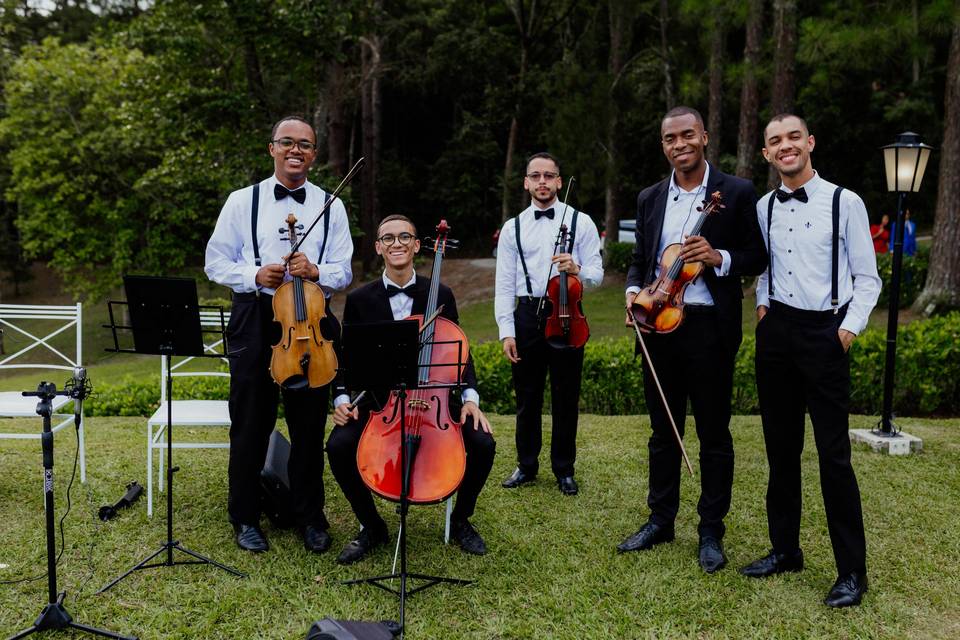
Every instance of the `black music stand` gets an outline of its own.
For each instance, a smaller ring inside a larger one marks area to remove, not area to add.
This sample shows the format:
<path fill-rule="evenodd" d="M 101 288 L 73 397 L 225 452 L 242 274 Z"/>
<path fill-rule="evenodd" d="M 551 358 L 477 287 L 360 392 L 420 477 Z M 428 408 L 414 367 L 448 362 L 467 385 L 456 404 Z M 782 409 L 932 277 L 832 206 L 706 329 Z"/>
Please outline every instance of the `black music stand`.
<path fill-rule="evenodd" d="M 405 609 L 406 597 L 441 583 L 463 585 L 473 583 L 469 580 L 407 572 L 406 519 L 409 508 L 409 476 L 416 445 L 408 439 L 405 428 L 407 388 L 429 388 L 420 384 L 418 377 L 420 366 L 418 359 L 421 348 L 419 323 L 415 320 L 358 325 L 344 325 L 343 340 L 344 371 L 349 389 L 390 389 L 397 392 L 399 399 L 401 448 L 400 452 L 401 488 L 398 510 L 400 514 L 400 572 L 341 582 L 346 585 L 369 584 L 398 596 L 400 600 L 400 620 L 399 633 L 402 638 L 405 627 Z M 426 583 L 408 590 L 407 579 L 425 580 Z M 400 578 L 400 589 L 383 584 L 384 582 Z M 460 362 L 432 366 L 463 366 Z M 459 385 L 438 385 L 443 388 Z"/>
<path fill-rule="evenodd" d="M 172 385 L 171 356 L 214 357 L 225 357 L 220 354 L 209 354 L 204 351 L 203 336 L 195 281 L 190 278 L 169 278 L 127 275 L 123 278 L 127 302 L 110 301 L 108 305 L 111 324 L 105 326 L 113 331 L 114 347 L 106 351 L 160 355 L 166 359 L 167 425 L 166 430 L 167 482 L 167 540 L 160 548 L 100 589 L 97 593 L 103 593 L 134 572 L 139 570 L 157 567 L 192 564 L 210 564 L 240 577 L 247 577 L 242 572 L 185 548 L 173 535 L 173 475 L 179 469 L 172 464 Z M 128 305 L 131 326 L 117 325 L 112 307 L 116 305 Z M 120 348 L 117 330 L 132 330 L 134 349 Z M 221 316 L 220 330 L 205 332 L 226 334 L 222 307 L 203 306 L 208 309 L 219 309 Z M 174 560 L 174 549 L 191 556 L 193 560 Z M 166 551 L 166 561 L 149 563 L 155 558 Z"/>
<path fill-rule="evenodd" d="M 69 628 L 100 636 L 122 640 L 136 640 L 136 638 L 74 622 L 72 618 L 63 605 L 66 592 L 57 593 L 57 567 L 54 516 L 53 471 L 53 434 L 51 430 L 52 399 L 58 395 L 70 395 L 69 391 L 58 391 L 53 383 L 41 382 L 35 392 L 23 392 L 22 396 L 34 396 L 40 398 L 36 410 L 43 420 L 42 437 L 41 435 L 44 475 L 45 513 L 47 560 L 48 602 L 32 626 L 10 637 L 9 640 L 17 640 L 28 636 L 36 632 Z"/>

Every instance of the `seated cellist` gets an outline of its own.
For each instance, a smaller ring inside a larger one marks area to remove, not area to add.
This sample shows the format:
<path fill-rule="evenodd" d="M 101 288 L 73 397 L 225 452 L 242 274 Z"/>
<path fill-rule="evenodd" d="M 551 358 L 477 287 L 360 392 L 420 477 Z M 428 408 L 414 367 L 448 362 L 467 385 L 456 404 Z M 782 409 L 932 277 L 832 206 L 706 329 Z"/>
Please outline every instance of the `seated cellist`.
<path fill-rule="evenodd" d="M 346 300 L 343 318 L 344 324 L 401 320 L 412 314 L 422 314 L 426 306 L 431 279 L 416 275 L 413 266 L 414 258 L 421 246 L 414 223 L 403 215 L 392 215 L 383 219 L 378 229 L 375 249 L 385 262 L 383 276 L 349 293 Z M 350 393 L 360 390 L 347 390 L 339 380 L 338 396 L 334 399 L 334 427 L 327 441 L 327 451 L 332 472 L 362 526 L 360 533 L 344 547 L 336 561 L 343 565 L 359 561 L 388 539 L 387 525 L 376 509 L 371 492 L 363 481 L 357 466 L 357 447 L 370 412 L 379 409 L 375 403 L 384 401 L 383 394 L 366 394 L 358 407 L 351 408 Z M 464 375 L 464 391 L 452 402 L 460 408 L 451 414 L 460 418 L 466 455 L 466 469 L 451 517 L 451 536 L 465 552 L 478 555 L 486 554 L 485 542 L 470 522 L 480 492 L 491 470 L 495 453 L 495 444 L 489 422 L 480 410 L 473 360 L 468 360 Z M 458 319 L 456 302 L 451 289 L 440 283 L 438 303 L 442 308 L 440 315 L 456 323 Z"/>

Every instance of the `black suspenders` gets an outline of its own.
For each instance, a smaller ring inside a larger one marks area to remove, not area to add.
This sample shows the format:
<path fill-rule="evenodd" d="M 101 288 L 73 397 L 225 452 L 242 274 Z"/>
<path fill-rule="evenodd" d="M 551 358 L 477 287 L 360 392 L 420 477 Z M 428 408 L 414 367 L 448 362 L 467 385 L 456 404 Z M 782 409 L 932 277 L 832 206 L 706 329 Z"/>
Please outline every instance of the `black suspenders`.
<path fill-rule="evenodd" d="M 832 205 L 832 262 L 831 285 L 831 303 L 835 313 L 838 313 L 839 301 L 838 273 L 839 269 L 839 234 L 840 198 L 843 187 L 838 187 L 834 190 Z M 772 223 L 772 216 L 775 200 L 775 192 L 770 194 L 768 203 L 767 222 L 767 236 L 768 248 L 772 248 L 772 241 L 770 236 Z M 773 294 L 773 259 L 772 250 L 768 250 L 768 296 L 772 298 Z"/>
<path fill-rule="evenodd" d="M 526 282 L 527 295 L 532 298 L 533 294 L 531 281 L 522 248 L 520 236 L 520 217 L 519 215 L 514 218 L 515 233 L 517 249 Z M 574 245 L 578 215 L 579 211 L 574 209 L 569 236 L 569 248 L 567 252 L 572 254 Z"/>
<path fill-rule="evenodd" d="M 252 244 L 256 266 L 261 266 L 257 234 L 258 211 L 259 205 L 259 182 L 253 186 L 251 209 L 251 222 Z M 319 255 L 317 261 L 317 265 L 321 264 L 322 262 L 328 237 L 330 214 L 328 209 L 324 215 L 323 230 L 324 234 Z M 325 194 L 325 207 L 330 202 L 331 194 Z"/>

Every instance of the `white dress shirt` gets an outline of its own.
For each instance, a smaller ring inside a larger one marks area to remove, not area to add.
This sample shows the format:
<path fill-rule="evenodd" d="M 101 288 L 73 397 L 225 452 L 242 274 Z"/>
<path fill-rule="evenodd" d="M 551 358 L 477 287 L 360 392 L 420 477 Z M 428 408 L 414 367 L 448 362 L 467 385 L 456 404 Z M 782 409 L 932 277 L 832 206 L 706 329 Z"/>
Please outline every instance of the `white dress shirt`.
<path fill-rule="evenodd" d="M 556 199 L 551 206 L 555 212 L 553 220 L 546 217 L 536 219 L 534 211 L 541 208 L 536 202 L 519 214 L 521 242 L 524 257 L 530 278 L 533 297 L 542 297 L 546 291 L 548 270 L 551 277 L 558 274 L 556 268 L 550 269 L 553 252 L 565 206 Z M 496 264 L 495 313 L 500 339 L 516 336 L 513 315 L 517 297 L 529 295 L 516 241 L 515 221 L 512 217 L 503 226 L 499 235 Z M 578 276 L 586 288 L 602 284 L 603 272 L 600 238 L 596 226 L 589 215 L 581 211 L 577 218 L 577 225 L 572 254 L 573 261 L 581 268 Z M 564 222 L 569 229 L 572 225 L 573 208 L 569 206 Z"/>
<path fill-rule="evenodd" d="M 775 200 L 769 237 L 767 230 L 768 204 L 775 192 L 768 193 L 757 202 L 757 214 L 763 236 L 774 264 L 773 293 L 772 299 L 797 309 L 822 311 L 831 309 L 832 241 L 832 202 L 836 186 L 815 174 L 803 187 L 809 200 L 805 203 L 792 199 L 782 203 Z M 844 188 L 840 201 L 838 268 L 838 294 L 840 306 L 850 303 L 840 328 L 858 334 L 865 328 L 870 313 L 878 299 L 881 287 L 865 204 L 856 193 Z M 769 269 L 759 277 L 757 284 L 757 305 L 769 306 Z M 792 191 L 780 186 L 786 192 Z"/>
<path fill-rule="evenodd" d="M 221 211 L 213 233 L 206 247 L 205 271 L 210 279 L 239 293 L 261 290 L 272 295 L 275 290 L 257 285 L 256 275 L 260 268 L 255 263 L 251 231 L 251 217 L 252 185 L 230 193 Z M 309 182 L 304 183 L 306 198 L 302 205 L 291 197 L 276 201 L 273 188 L 279 182 L 274 175 L 260 183 L 257 229 L 258 246 L 262 265 L 279 264 L 283 256 L 290 253 L 290 244 L 285 232 L 281 238 L 280 229 L 287 230 L 286 218 L 291 212 L 297 219 L 297 224 L 303 224 L 303 232 L 308 229 L 324 206 L 326 192 Z M 345 206 L 338 198 L 331 205 L 328 237 L 322 263 L 317 264 L 320 249 L 324 239 L 323 220 L 319 221 L 299 249 L 310 261 L 318 266 L 319 278 L 317 282 L 329 297 L 332 292 L 345 289 L 352 280 L 351 262 L 353 247 Z M 288 272 L 284 281 L 292 279 Z"/>
<path fill-rule="evenodd" d="M 685 235 L 690 235 L 700 215 L 697 209 L 707 197 L 707 187 L 711 166 L 707 163 L 702 182 L 692 191 L 685 190 L 676 183 L 675 171 L 671 173 L 662 228 L 657 253 L 655 277 L 660 276 L 662 257 L 665 248 L 672 244 L 682 243 Z M 703 277 L 698 277 L 695 281 L 689 284 L 685 290 L 683 300 L 685 304 L 707 306 L 713 305 L 714 301 Z M 721 265 L 713 269 L 718 278 L 729 274 L 731 259 L 729 252 L 723 249 L 719 249 L 722 259 Z M 640 287 L 632 286 L 627 288 L 626 293 L 639 293 Z"/>
<path fill-rule="evenodd" d="M 413 298 L 402 291 L 389 298 L 392 313 L 395 321 L 403 320 L 412 314 L 413 304 Z M 401 285 L 390 280 L 385 271 L 382 275 L 382 281 L 385 289 L 389 284 L 404 289 L 415 284 L 417 277 L 415 271 L 406 284 Z M 474 388 L 465 388 L 462 392 L 461 399 L 464 404 L 467 402 L 473 402 L 479 406 L 479 394 Z M 333 404 L 336 407 L 342 404 L 351 402 L 348 394 L 343 394 L 336 397 Z"/>

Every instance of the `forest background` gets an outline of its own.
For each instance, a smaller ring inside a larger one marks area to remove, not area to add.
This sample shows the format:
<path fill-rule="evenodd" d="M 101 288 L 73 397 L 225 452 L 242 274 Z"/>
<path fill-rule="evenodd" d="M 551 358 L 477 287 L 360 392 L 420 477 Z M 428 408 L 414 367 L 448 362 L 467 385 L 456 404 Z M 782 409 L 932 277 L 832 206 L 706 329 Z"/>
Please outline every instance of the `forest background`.
<path fill-rule="evenodd" d="M 894 213 L 895 197 L 886 192 L 880 147 L 910 129 L 936 148 L 920 193 L 909 198 L 914 220 L 933 235 L 929 276 L 915 308 L 960 305 L 960 0 L 896 1 L 709 0 L 390 0 L 52 1 L 0 0 L 0 275 L 21 285 L 33 260 L 46 260 L 77 298 L 100 299 L 129 271 L 178 274 L 199 264 L 225 195 L 272 172 L 266 148 L 272 122 L 290 113 L 305 116 L 318 130 L 320 155 L 311 179 L 330 190 L 358 157 L 366 157 L 366 168 L 345 195 L 364 269 L 372 269 L 375 222 L 389 213 L 405 213 L 428 229 L 445 216 L 470 255 L 489 255 L 492 233 L 527 203 L 521 184 L 525 156 L 547 148 L 562 159 L 562 174 L 578 178 L 572 202 L 611 231 L 620 219 L 633 218 L 636 192 L 668 174 L 659 141 L 659 119 L 668 108 L 683 103 L 702 110 L 710 134 L 709 159 L 723 170 L 753 179 L 761 193 L 772 183 L 761 153 L 761 125 L 774 113 L 794 110 L 805 117 L 818 141 L 813 164 L 827 178 L 861 193 L 875 222 L 882 213 Z"/>

